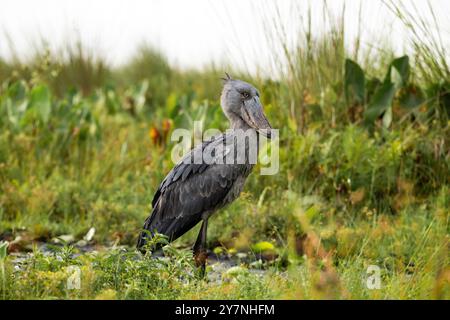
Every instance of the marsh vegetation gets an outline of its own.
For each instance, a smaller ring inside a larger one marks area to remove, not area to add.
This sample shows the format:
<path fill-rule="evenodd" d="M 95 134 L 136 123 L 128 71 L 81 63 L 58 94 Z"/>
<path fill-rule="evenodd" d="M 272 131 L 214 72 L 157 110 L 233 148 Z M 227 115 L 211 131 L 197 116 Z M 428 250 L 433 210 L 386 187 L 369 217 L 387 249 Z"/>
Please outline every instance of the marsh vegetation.
<path fill-rule="evenodd" d="M 62 55 L 39 49 L 32 60 L 0 60 L 0 270 L 0 299 L 96 298 L 101 299 L 269 299 L 304 299 L 325 298 L 348 299 L 450 299 L 449 243 L 450 183 L 450 73 L 447 48 L 436 38 L 412 37 L 414 51 L 406 55 L 396 55 L 388 49 L 366 53 L 356 46 L 351 50 L 344 45 L 345 28 L 337 18 L 331 32 L 318 36 L 306 29 L 299 35 L 297 45 L 278 52 L 280 60 L 288 61 L 288 68 L 274 79 L 216 66 L 199 70 L 181 70 L 170 65 L 162 52 L 148 46 L 142 47 L 127 65 L 114 68 L 79 44 L 67 47 Z M 191 128 L 194 120 L 202 120 L 205 128 L 225 129 L 227 122 L 219 107 L 220 79 L 225 71 L 253 83 L 262 91 L 261 100 L 272 126 L 280 129 L 280 172 L 273 176 L 251 175 L 240 199 L 213 217 L 209 226 L 210 278 L 200 279 L 196 274 L 189 248 L 198 233 L 197 228 L 165 248 L 166 258 L 158 259 L 138 254 L 134 248 L 142 223 L 148 214 L 153 193 L 172 166 L 170 134 L 175 127 Z M 423 27 L 420 19 L 403 11 L 401 6 L 387 2 L 413 34 Z M 381 289 L 369 290 L 366 285 L 367 269 L 372 264 L 381 269 Z M 75 291 L 66 287 L 71 266 L 78 266 L 81 276 L 81 287 Z M 284 44 L 282 37 L 275 32 L 267 38 Z"/>

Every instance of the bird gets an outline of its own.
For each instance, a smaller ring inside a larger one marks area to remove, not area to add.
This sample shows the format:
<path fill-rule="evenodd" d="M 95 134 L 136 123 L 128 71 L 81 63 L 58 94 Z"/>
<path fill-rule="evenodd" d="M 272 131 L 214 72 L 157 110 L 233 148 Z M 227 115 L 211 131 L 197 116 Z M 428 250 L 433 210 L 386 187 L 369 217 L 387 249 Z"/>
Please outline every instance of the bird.
<path fill-rule="evenodd" d="M 223 84 L 220 100 L 221 107 L 230 124 L 230 128 L 224 133 L 213 137 L 196 146 L 184 156 L 180 162 L 174 166 L 161 183 L 153 197 L 151 213 L 145 221 L 138 238 L 137 247 L 143 254 L 148 250 L 147 242 L 158 234 L 164 235 L 171 243 L 201 222 L 201 228 L 192 249 L 195 264 L 204 277 L 207 257 L 207 235 L 208 219 L 217 211 L 234 201 L 242 191 L 246 180 L 252 170 L 256 161 L 251 161 L 252 147 L 246 137 L 259 139 L 260 135 L 271 138 L 272 127 L 264 113 L 259 91 L 252 85 L 242 80 L 234 79 L 226 72 L 226 77 L 222 78 Z M 158 243 L 149 249 L 153 252 L 160 249 L 164 244 Z M 240 145 L 244 135 L 244 148 Z M 209 161 L 205 161 L 206 155 L 210 155 Z M 204 159 L 196 162 L 195 159 Z"/>

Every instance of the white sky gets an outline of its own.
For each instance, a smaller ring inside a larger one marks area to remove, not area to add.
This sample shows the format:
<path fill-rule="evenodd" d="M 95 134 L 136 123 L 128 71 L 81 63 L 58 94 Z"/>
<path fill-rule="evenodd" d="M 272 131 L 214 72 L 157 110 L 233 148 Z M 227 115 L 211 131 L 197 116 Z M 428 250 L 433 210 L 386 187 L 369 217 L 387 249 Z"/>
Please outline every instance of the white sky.
<path fill-rule="evenodd" d="M 278 7 L 288 37 L 295 38 L 296 30 L 301 23 L 299 13 L 306 14 L 308 0 L 280 0 L 276 1 L 244 0 L 231 0 L 225 1 L 213 0 L 74 0 L 0 0 L 0 55 L 7 58 L 11 55 L 11 49 L 6 36 L 8 34 L 17 53 L 25 58 L 38 39 L 45 38 L 53 49 L 79 37 L 89 47 L 107 58 L 109 62 L 115 65 L 122 63 L 132 54 L 140 43 L 147 42 L 161 48 L 168 56 L 171 62 L 182 67 L 199 67 L 213 62 L 228 62 L 234 65 L 245 66 L 250 71 L 256 70 L 257 66 L 268 67 L 270 49 L 265 41 L 263 20 L 278 19 L 274 8 Z M 362 3 L 362 32 L 365 45 L 375 45 L 380 36 L 390 40 L 399 52 L 407 50 L 407 37 L 401 25 L 383 4 L 380 0 L 345 0 L 346 14 L 347 41 L 351 43 L 358 30 L 358 9 Z M 450 0 L 430 0 L 438 19 L 440 29 L 446 43 L 450 45 Z M 319 33 L 327 28 L 323 24 L 322 1 L 310 1 L 313 15 L 313 29 Z M 413 11 L 413 5 L 428 19 L 432 18 L 426 0 L 402 0 Z M 344 0 L 330 0 L 329 5 L 336 14 L 341 11 Z"/>

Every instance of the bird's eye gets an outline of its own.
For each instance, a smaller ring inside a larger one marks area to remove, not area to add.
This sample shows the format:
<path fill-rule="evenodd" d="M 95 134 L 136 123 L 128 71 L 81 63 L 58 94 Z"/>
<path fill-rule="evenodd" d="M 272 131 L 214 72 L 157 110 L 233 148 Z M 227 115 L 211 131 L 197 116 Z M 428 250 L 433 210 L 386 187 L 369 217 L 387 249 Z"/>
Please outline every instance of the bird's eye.
<path fill-rule="evenodd" d="M 249 93 L 245 92 L 241 95 L 246 99 L 248 99 L 250 97 Z"/>

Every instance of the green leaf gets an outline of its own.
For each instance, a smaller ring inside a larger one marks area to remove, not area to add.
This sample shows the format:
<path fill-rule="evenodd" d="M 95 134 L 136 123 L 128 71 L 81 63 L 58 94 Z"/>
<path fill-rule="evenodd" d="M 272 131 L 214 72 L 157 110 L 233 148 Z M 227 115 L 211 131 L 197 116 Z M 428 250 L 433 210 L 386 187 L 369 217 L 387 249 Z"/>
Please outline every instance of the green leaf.
<path fill-rule="evenodd" d="M 406 85 L 408 81 L 410 70 L 409 61 L 409 57 L 405 55 L 392 61 L 389 67 L 388 72 L 382 85 L 378 87 L 365 111 L 364 115 L 365 125 L 372 126 L 375 120 L 383 114 L 382 124 L 386 129 L 392 124 L 392 104 L 396 91 Z"/>
<path fill-rule="evenodd" d="M 256 252 L 262 252 L 271 251 L 275 249 L 274 245 L 272 243 L 265 241 L 261 241 L 263 242 L 259 242 L 252 246 L 252 250 Z"/>
<path fill-rule="evenodd" d="M 405 55 L 405 56 L 395 59 L 391 63 L 389 67 L 388 73 L 386 77 L 385 82 L 387 81 L 393 83 L 397 89 L 402 87 L 407 84 L 409 78 L 410 70 L 409 61 L 409 57 Z"/>
<path fill-rule="evenodd" d="M 345 80 L 344 78 L 345 93 L 347 101 L 348 102 L 354 97 L 358 103 L 363 103 L 365 98 L 365 79 L 364 72 L 360 66 L 355 62 L 349 59 L 346 59 L 345 64 Z"/>
<path fill-rule="evenodd" d="M 384 114 L 382 119 L 382 123 L 385 128 L 389 128 L 392 122 L 392 106 L 389 106 L 386 110 Z"/>
<path fill-rule="evenodd" d="M 8 242 L 2 242 L 4 241 L 0 242 L 0 261 L 4 260 L 6 258 L 7 254 L 7 252 Z"/>
<path fill-rule="evenodd" d="M 19 101 L 24 99 L 26 95 L 26 91 L 27 91 L 25 83 L 22 81 L 17 81 L 10 85 L 7 91 L 7 95 L 15 102 Z"/>
<path fill-rule="evenodd" d="M 384 113 L 387 109 L 391 107 L 392 103 L 396 90 L 395 85 L 389 82 L 385 82 L 378 88 L 374 95 L 365 112 L 364 113 L 364 117 L 366 125 L 372 125 L 376 119 Z"/>
<path fill-rule="evenodd" d="M 40 85 L 33 88 L 31 92 L 30 99 L 30 106 L 35 109 L 43 122 L 43 123 L 47 123 L 49 119 L 51 111 L 51 101 L 50 92 L 47 86 L 43 85 Z"/>

